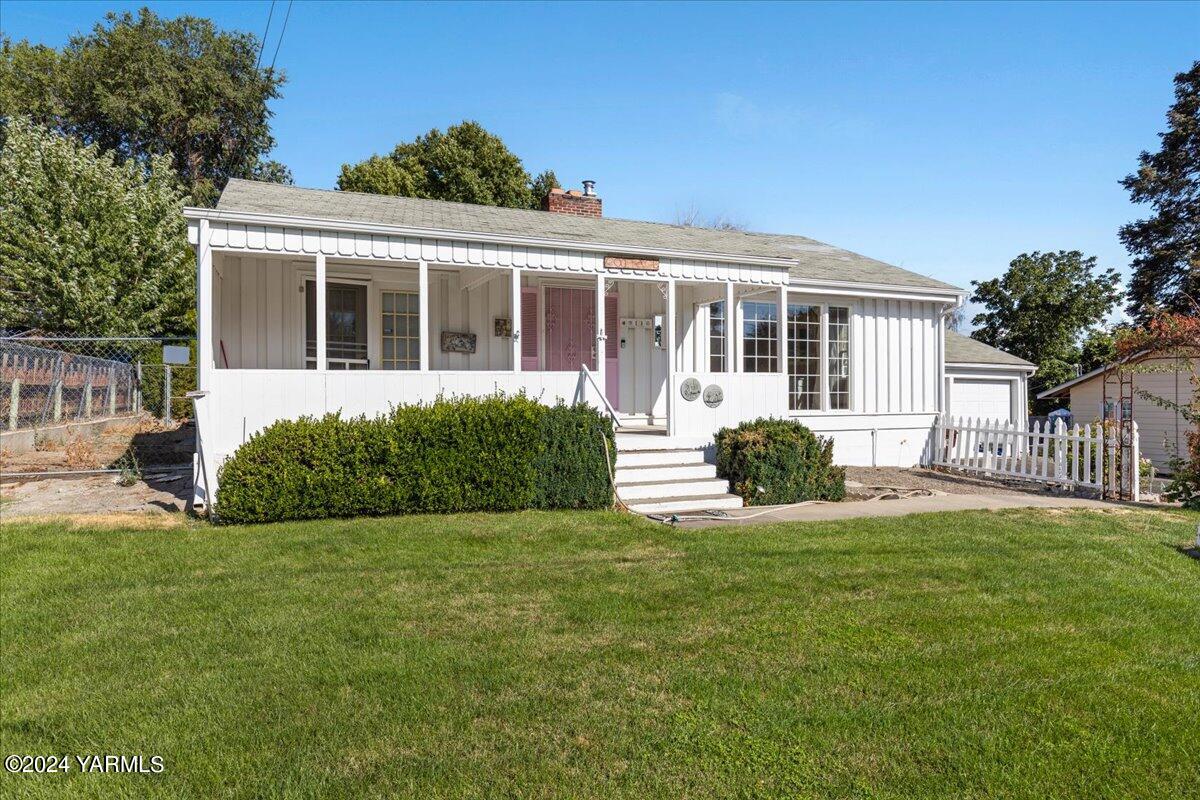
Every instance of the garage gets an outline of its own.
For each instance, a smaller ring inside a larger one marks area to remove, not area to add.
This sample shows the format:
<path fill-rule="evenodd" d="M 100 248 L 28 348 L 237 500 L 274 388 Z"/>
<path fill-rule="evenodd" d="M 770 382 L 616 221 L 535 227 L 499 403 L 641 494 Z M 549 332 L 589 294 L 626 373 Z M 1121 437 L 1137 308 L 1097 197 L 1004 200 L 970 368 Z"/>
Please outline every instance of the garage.
<path fill-rule="evenodd" d="M 1037 369 L 1034 365 L 1015 356 L 951 331 L 945 333 L 945 374 L 946 412 L 951 416 L 1012 422 L 1023 428 L 1028 421 L 1028 378 Z"/>
<path fill-rule="evenodd" d="M 1012 381 L 1004 379 L 954 378 L 951 389 L 949 413 L 953 416 L 1009 422 L 1013 420 Z"/>

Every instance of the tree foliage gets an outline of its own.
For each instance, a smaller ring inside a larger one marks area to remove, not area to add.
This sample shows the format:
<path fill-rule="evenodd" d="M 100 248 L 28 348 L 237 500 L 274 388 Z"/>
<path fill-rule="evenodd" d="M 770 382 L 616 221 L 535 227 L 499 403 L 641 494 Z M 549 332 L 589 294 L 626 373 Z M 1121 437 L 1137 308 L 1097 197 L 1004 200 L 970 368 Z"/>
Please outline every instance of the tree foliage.
<path fill-rule="evenodd" d="M 195 204 L 212 204 L 230 177 L 291 180 L 285 168 L 264 158 L 275 144 L 269 130 L 269 101 L 278 97 L 284 75 L 257 65 L 259 42 L 253 34 L 218 30 L 210 20 L 192 16 L 164 19 L 144 7 L 137 15 L 110 13 L 86 35 L 74 36 L 62 51 L 26 42 L 0 44 L 0 117 L 27 116 L 51 129 L 79 137 L 83 141 L 147 168 L 153 157 L 166 156 Z"/>
<path fill-rule="evenodd" d="M 978 326 L 971 337 L 1037 364 L 1039 369 L 1030 382 L 1030 399 L 1045 388 L 1072 378 L 1081 355 L 1080 340 L 1084 333 L 1102 322 L 1120 299 L 1119 278 L 1114 268 L 1098 272 L 1096 257 L 1085 257 L 1078 251 L 1021 254 L 1012 261 L 1003 277 L 981 282 L 973 280 L 974 291 L 971 300 L 987 309 L 974 317 L 973 324 Z M 1042 403 L 1034 403 L 1035 408 L 1042 410 Z"/>
<path fill-rule="evenodd" d="M 180 213 L 183 193 L 166 157 L 151 158 L 147 169 L 134 162 L 117 163 L 112 153 L 45 129 L 23 118 L 8 119 L 0 155 L 0 327 L 82 335 L 147 335 L 188 333 L 194 288 L 193 256 L 186 237 L 186 224 Z"/>
<path fill-rule="evenodd" d="M 474 121 L 466 121 L 448 127 L 444 133 L 436 128 L 410 142 L 401 143 L 387 156 L 376 155 L 356 164 L 343 164 L 337 185 L 340 190 L 519 208 L 538 208 L 550 189 L 560 187 L 553 171 L 546 171 L 534 178 L 526 171 L 522 162 L 499 138 Z"/>
<path fill-rule="evenodd" d="M 1120 238 L 1132 256 L 1133 275 L 1129 284 L 1128 311 L 1138 322 L 1145 323 L 1159 310 L 1185 312 L 1200 298 L 1200 61 L 1196 61 L 1190 70 L 1175 76 L 1175 102 L 1167 114 L 1168 129 L 1160 135 L 1161 147 L 1157 153 L 1141 152 L 1137 172 L 1126 177 L 1122 182 L 1134 203 L 1149 203 L 1154 212 L 1150 218 L 1129 223 L 1120 229 Z"/>

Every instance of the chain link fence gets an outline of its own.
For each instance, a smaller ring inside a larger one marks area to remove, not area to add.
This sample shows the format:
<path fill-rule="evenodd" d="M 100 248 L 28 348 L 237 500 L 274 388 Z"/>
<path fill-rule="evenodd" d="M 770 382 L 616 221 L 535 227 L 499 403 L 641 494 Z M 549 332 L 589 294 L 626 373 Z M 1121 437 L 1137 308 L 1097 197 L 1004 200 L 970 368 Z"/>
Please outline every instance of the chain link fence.
<path fill-rule="evenodd" d="M 7 476 L 40 474 L 118 472 L 136 474 L 149 470 L 190 466 L 194 443 L 190 403 L 185 394 L 196 387 L 194 339 L 184 338 L 100 338 L 21 335 L 0 338 L 0 470 Z"/>

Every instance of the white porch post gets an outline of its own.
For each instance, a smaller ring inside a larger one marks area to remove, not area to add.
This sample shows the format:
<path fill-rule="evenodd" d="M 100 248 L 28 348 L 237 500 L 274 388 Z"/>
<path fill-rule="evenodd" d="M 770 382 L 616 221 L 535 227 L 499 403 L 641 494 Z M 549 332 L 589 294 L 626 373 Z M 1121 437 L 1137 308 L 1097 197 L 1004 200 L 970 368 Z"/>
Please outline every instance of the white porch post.
<path fill-rule="evenodd" d="M 674 384 L 674 377 L 676 366 L 675 319 L 676 313 L 675 280 L 670 277 L 667 281 L 666 302 L 666 311 L 664 318 L 662 337 L 667 354 L 666 393 L 667 435 L 673 435 L 676 428 L 676 420 L 673 412 L 675 407 Z"/>
<path fill-rule="evenodd" d="M 419 348 L 419 370 L 426 373 L 430 367 L 430 347 L 431 329 L 429 315 L 428 263 L 421 259 L 418 264 L 418 309 L 420 332 L 418 344 Z"/>
<path fill-rule="evenodd" d="M 737 332 L 735 286 L 734 282 L 726 282 L 725 287 L 725 319 L 726 325 L 725 334 L 726 338 L 725 345 L 726 356 L 725 365 L 727 374 L 737 372 L 736 363 L 737 365 L 736 343 L 738 339 Z"/>
<path fill-rule="evenodd" d="M 511 328 L 512 370 L 519 373 L 522 367 L 521 362 L 521 337 L 522 333 L 521 324 L 521 272 L 519 268 L 513 267 L 511 271 Z"/>
<path fill-rule="evenodd" d="M 787 362 L 788 350 L 787 314 L 788 294 L 787 284 L 783 284 L 779 290 L 778 301 L 779 307 L 777 337 L 778 335 L 778 351 L 779 355 L 778 370 L 780 374 L 786 377 L 788 373 L 788 366 Z"/>
<path fill-rule="evenodd" d="M 215 368 L 214 351 L 213 308 L 213 283 L 212 252 L 210 242 L 210 225 L 208 219 L 200 219 L 198 225 L 197 260 L 197 346 L 198 362 L 197 389 L 202 390 L 210 389 L 210 372 Z"/>
<path fill-rule="evenodd" d="M 328 369 L 327 358 L 327 312 L 326 297 L 327 289 L 326 258 L 323 253 L 317 253 L 316 258 L 316 274 L 315 279 L 316 305 L 316 371 L 324 371 Z"/>
<path fill-rule="evenodd" d="M 599 390 L 603 394 L 606 388 L 605 363 L 605 343 L 606 339 L 605 322 L 605 274 L 597 274 L 595 296 L 595 354 L 596 374 Z"/>

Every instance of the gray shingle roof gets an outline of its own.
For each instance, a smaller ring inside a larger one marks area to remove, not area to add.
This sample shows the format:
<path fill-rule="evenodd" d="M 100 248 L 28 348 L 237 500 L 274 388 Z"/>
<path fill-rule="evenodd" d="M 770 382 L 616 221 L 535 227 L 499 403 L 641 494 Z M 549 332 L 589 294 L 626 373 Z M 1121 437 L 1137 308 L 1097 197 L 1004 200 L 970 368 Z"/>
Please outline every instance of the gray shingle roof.
<path fill-rule="evenodd" d="M 990 346 L 969 337 L 947 330 L 945 336 L 946 364 L 962 363 L 1025 366 L 1031 367 L 1035 365 L 999 349 Z"/>
<path fill-rule="evenodd" d="M 547 212 L 328 190 L 317 190 L 235 179 L 228 182 L 216 208 L 224 210 L 361 222 L 451 232 L 473 232 L 636 249 L 641 248 L 717 255 L 787 259 L 794 262 L 790 274 L 798 279 L 820 279 L 939 289 L 958 287 L 801 236 L 717 230 L 611 218 L 594 219 Z"/>

